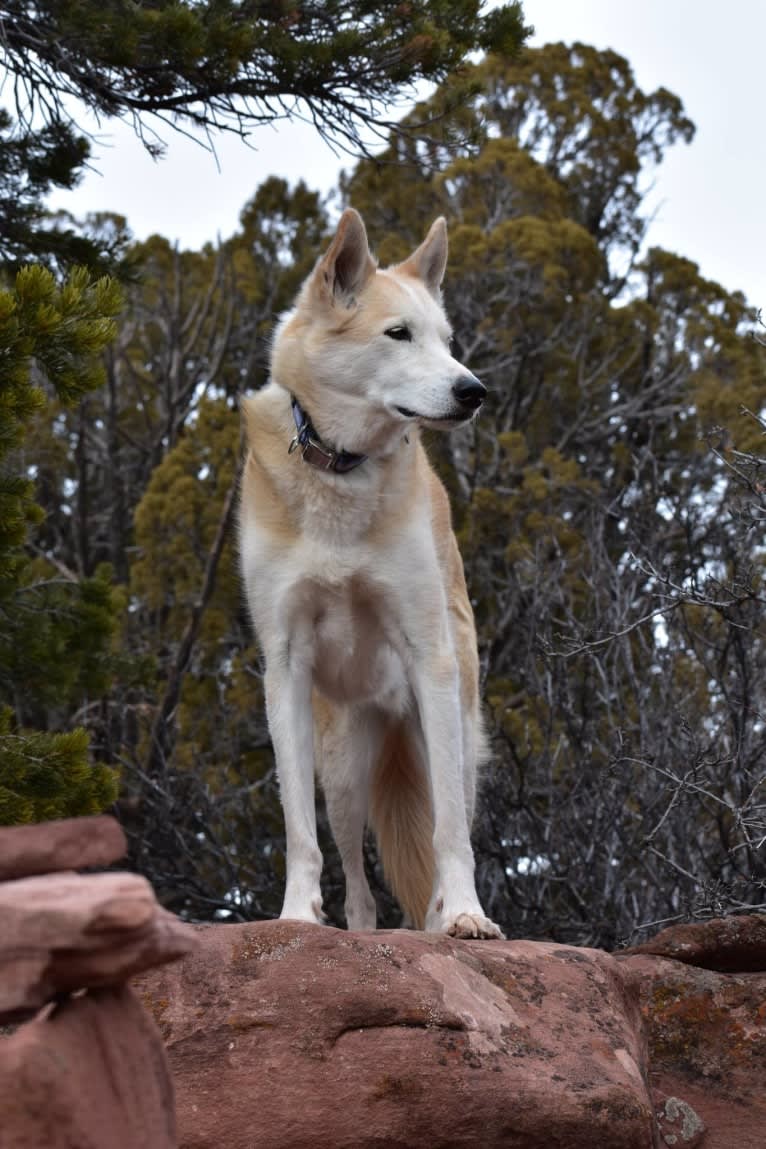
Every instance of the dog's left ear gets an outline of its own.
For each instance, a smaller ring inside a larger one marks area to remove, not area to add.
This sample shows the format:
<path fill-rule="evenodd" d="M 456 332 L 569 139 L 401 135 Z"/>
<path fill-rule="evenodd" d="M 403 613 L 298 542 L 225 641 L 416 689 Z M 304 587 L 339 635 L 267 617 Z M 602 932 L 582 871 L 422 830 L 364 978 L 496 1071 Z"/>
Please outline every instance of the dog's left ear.
<path fill-rule="evenodd" d="M 448 252 L 447 227 L 445 217 L 439 217 L 432 225 L 424 241 L 406 261 L 400 265 L 399 270 L 416 276 L 421 279 L 432 294 L 438 296 L 446 267 Z"/>
<path fill-rule="evenodd" d="M 366 232 L 361 216 L 353 208 L 347 208 L 342 214 L 336 234 L 328 250 L 318 263 L 313 274 L 313 282 L 323 299 L 331 303 L 336 299 L 342 300 L 347 306 L 351 306 L 376 270 L 376 263 L 370 254 Z"/>

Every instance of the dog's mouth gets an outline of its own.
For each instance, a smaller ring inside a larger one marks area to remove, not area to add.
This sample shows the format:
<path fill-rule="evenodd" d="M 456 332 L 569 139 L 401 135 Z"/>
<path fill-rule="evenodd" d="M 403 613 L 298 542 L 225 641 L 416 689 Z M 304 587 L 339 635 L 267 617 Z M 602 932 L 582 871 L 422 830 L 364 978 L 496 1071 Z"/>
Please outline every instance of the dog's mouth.
<path fill-rule="evenodd" d="M 476 409 L 470 411 L 459 409 L 440 415 L 430 415 L 413 411 L 403 406 L 396 406 L 395 410 L 404 418 L 412 420 L 417 419 L 426 424 L 435 425 L 455 424 L 468 421 L 476 414 Z"/>

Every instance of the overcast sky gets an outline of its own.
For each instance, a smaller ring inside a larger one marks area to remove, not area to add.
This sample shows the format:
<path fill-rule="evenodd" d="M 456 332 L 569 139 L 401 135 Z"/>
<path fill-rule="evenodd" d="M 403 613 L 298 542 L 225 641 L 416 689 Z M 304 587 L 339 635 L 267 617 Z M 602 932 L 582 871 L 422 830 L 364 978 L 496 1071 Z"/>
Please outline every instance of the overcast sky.
<path fill-rule="evenodd" d="M 766 308 L 766 276 L 762 251 L 765 151 L 763 125 L 766 4 L 760 0 L 730 0 L 725 6 L 705 0 L 524 0 L 525 17 L 536 29 L 533 46 L 560 39 L 612 48 L 628 58 L 644 91 L 664 86 L 680 96 L 698 132 L 692 145 L 676 144 L 658 170 L 649 203 L 656 214 L 649 240 L 697 261 L 705 275 L 746 293 L 752 304 Z M 101 126 L 94 162 L 97 167 L 73 192 L 57 194 L 50 203 L 78 214 L 105 209 L 125 215 L 136 238 L 158 232 L 192 249 L 235 231 L 240 209 L 259 183 L 272 173 L 327 191 L 334 187 L 339 169 L 350 164 L 348 158 L 334 156 L 310 127 L 297 124 L 261 128 L 255 138 L 256 152 L 234 138 L 220 138 L 217 147 L 219 168 L 208 151 L 168 130 L 166 158 L 153 162 L 127 127 L 110 123 Z"/>

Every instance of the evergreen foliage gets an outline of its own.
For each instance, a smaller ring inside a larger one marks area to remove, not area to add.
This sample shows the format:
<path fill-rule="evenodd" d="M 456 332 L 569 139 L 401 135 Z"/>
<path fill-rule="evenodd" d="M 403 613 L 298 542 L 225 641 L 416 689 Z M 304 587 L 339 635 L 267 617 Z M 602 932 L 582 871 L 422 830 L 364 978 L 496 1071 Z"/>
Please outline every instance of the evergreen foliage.
<path fill-rule="evenodd" d="M 92 0 L 63 4 L 46 0 L 30 4 L 15 0 L 4 0 L 0 7 L 5 65 L 13 79 L 16 103 L 30 120 L 35 112 L 50 122 L 67 121 L 65 98 L 74 96 L 99 116 L 127 118 L 135 123 L 149 147 L 162 148 L 147 124 L 147 116 L 171 125 L 184 123 L 208 130 L 233 130 L 246 136 L 255 126 L 299 113 L 322 133 L 345 139 L 354 150 L 364 147 L 364 130 L 380 133 L 387 108 L 420 81 L 439 81 L 459 67 L 467 53 L 480 49 L 515 54 L 527 35 L 519 2 L 503 4 L 482 15 L 479 0 L 428 0 L 418 3 L 325 0 L 299 3 L 287 0 L 264 4 L 241 0 L 160 0 L 147 6 L 119 0 L 96 6 Z"/>
<path fill-rule="evenodd" d="M 64 734 L 54 733 L 57 713 L 88 696 L 106 691 L 110 681 L 108 662 L 118 609 L 108 568 L 99 570 L 92 579 L 77 580 L 70 572 L 63 578 L 54 558 L 31 559 L 24 545 L 30 526 L 41 521 L 42 511 L 34 500 L 34 479 L 24 472 L 22 443 L 29 420 L 44 410 L 46 385 L 66 404 L 100 385 L 103 375 L 99 356 L 116 331 L 114 318 L 120 306 L 119 288 L 107 279 L 93 281 L 85 269 L 75 268 L 62 285 L 43 267 L 25 267 L 17 273 L 13 291 L 0 291 L 0 619 L 0 703 L 2 707 L 0 721 L 0 824 L 102 810 L 116 796 L 116 778 L 109 768 L 90 766 L 87 733 L 83 728 Z M 27 723 L 43 726 L 39 733 L 27 728 Z"/>
<path fill-rule="evenodd" d="M 5 110 L 0 109 L 0 264 L 4 282 L 26 263 L 34 261 L 63 274 L 76 265 L 86 266 L 97 275 L 114 274 L 127 279 L 133 271 L 125 252 L 127 237 L 123 222 L 119 217 L 94 215 L 82 223 L 65 213 L 52 213 L 45 207 L 45 199 L 54 188 L 72 189 L 77 185 L 90 155 L 90 144 L 70 123 L 54 120 L 40 127 L 24 126 L 14 122 Z"/>
<path fill-rule="evenodd" d="M 89 150 L 86 140 L 77 137 L 68 126 L 58 123 L 20 135 L 13 131 L 11 118 L 6 111 L 0 112 L 0 264 L 16 266 L 31 258 L 48 260 L 57 251 L 67 253 L 77 238 L 51 222 L 44 208 L 44 198 L 53 187 L 70 188 L 74 186 Z"/>
<path fill-rule="evenodd" d="M 10 707 L 0 711 L 0 825 L 11 825 L 99 813 L 114 801 L 116 794 L 116 780 L 114 771 L 105 766 L 91 766 L 88 757 L 89 734 L 82 728 L 61 734 L 25 731 L 13 725 Z"/>
<path fill-rule="evenodd" d="M 391 112 L 422 81 L 438 81 L 458 69 L 467 54 L 480 48 L 516 55 L 528 34 L 518 0 L 482 13 L 480 0 L 368 3 L 253 3 L 248 0 L 163 0 L 147 5 L 125 0 L 71 2 L 4 0 L 0 4 L 4 72 L 17 120 L 0 108 L 0 268 L 14 270 L 30 259 L 63 271 L 78 263 L 98 272 L 130 279 L 135 269 L 125 261 L 125 237 L 96 218 L 84 223 L 46 211 L 45 198 L 51 189 L 75 187 L 91 154 L 91 137 L 81 119 L 84 107 L 99 121 L 116 118 L 129 122 L 152 156 L 165 152 L 164 130 L 197 131 L 196 138 L 212 150 L 217 131 L 231 131 L 247 139 L 262 125 L 298 115 L 356 155 L 397 126 Z"/>
<path fill-rule="evenodd" d="M 52 273 L 40 267 L 25 267 L 16 274 L 14 291 L 0 291 L 0 466 L 14 447 L 21 445 L 27 423 L 46 403 L 42 386 L 33 384 L 33 372 L 50 384 L 61 401 L 67 403 L 99 385 L 104 374 L 98 355 L 117 330 L 114 319 L 120 304 L 119 288 L 108 278 L 93 282 L 85 269 L 76 268 L 62 285 L 58 285 Z M 33 480 L 4 471 L 0 477 L 0 598 L 4 581 L 15 576 L 19 559 L 17 549 L 24 539 L 27 523 L 39 515 L 32 501 Z"/>

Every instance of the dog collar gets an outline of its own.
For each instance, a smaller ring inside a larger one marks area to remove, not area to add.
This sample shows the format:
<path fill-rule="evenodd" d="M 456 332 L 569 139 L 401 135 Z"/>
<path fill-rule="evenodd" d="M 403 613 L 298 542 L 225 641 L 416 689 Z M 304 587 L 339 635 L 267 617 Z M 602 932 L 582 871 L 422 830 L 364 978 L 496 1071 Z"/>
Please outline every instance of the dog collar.
<path fill-rule="evenodd" d="M 321 470 L 342 474 L 348 473 L 366 461 L 366 455 L 334 450 L 322 444 L 308 416 L 294 395 L 291 399 L 293 415 L 296 427 L 296 433 L 288 448 L 288 454 L 292 454 L 300 445 L 302 449 L 302 457 L 304 461 Z"/>

